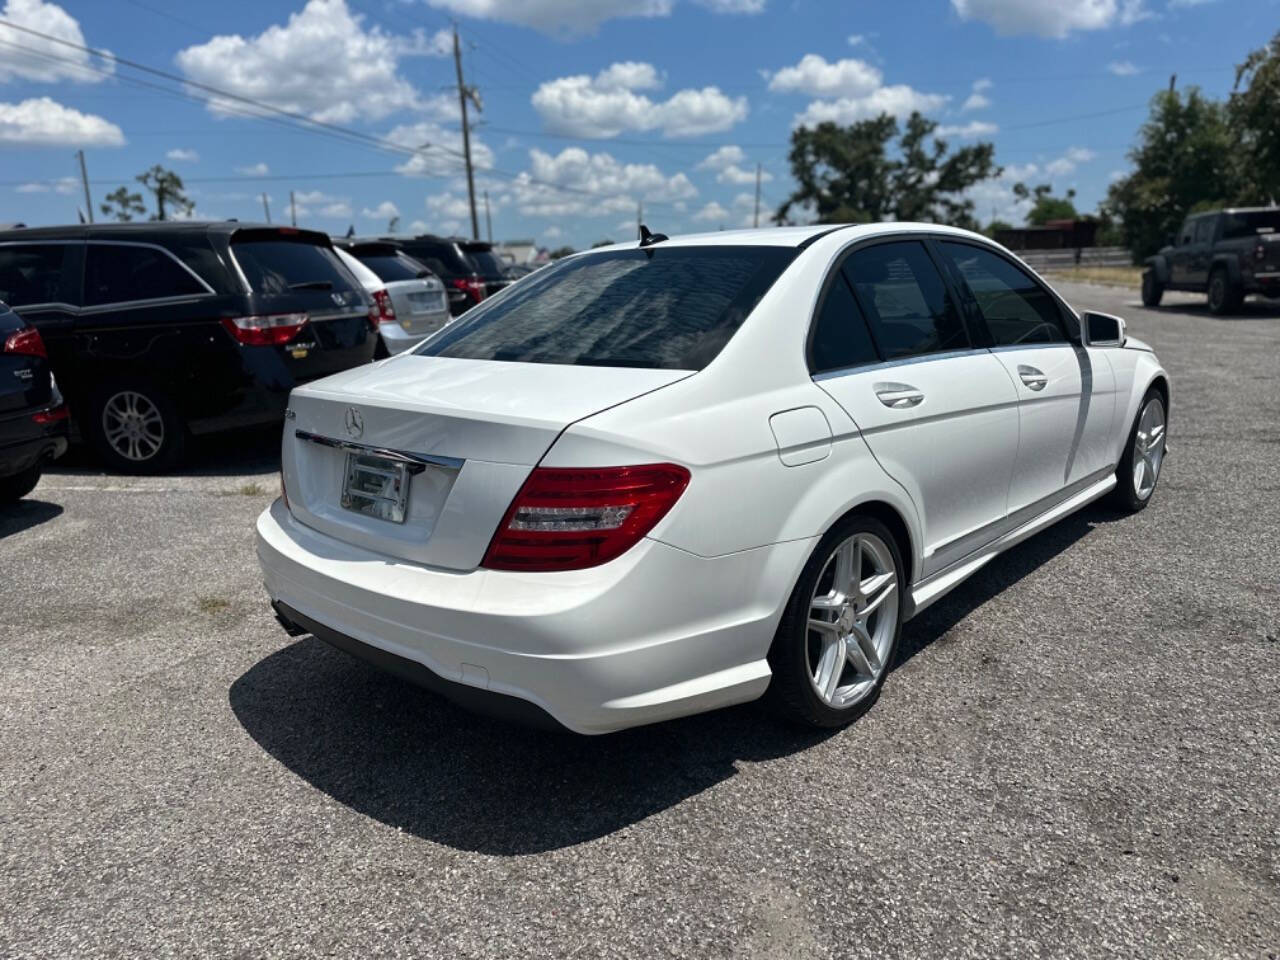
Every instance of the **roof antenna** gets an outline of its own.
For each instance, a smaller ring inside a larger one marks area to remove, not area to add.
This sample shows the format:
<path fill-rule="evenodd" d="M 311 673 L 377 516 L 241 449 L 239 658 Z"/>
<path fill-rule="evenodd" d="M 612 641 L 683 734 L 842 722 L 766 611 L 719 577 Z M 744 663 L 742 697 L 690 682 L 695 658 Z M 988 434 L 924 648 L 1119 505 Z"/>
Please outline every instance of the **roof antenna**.
<path fill-rule="evenodd" d="M 659 233 L 653 233 L 643 224 L 639 224 L 639 247 L 644 248 L 669 239 L 667 235 Z"/>

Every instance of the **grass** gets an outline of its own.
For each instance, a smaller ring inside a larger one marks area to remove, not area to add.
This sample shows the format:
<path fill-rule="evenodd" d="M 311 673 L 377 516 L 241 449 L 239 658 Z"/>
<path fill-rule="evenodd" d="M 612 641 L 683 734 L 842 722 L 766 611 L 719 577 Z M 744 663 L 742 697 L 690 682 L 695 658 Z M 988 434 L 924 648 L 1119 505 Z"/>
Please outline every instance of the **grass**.
<path fill-rule="evenodd" d="M 1044 272 L 1047 279 L 1059 281 L 1067 281 L 1136 289 L 1140 287 L 1143 268 L 1136 266 L 1113 267 L 1099 266 L 1081 266 Z"/>
<path fill-rule="evenodd" d="M 197 607 L 200 612 L 209 615 L 216 614 L 226 610 L 231 606 L 230 601 L 222 597 L 210 596 L 201 596 L 197 598 Z"/>
<path fill-rule="evenodd" d="M 268 488 L 261 484 L 256 482 L 249 482 L 232 489 L 218 492 L 216 495 L 223 496 L 242 496 L 251 497 L 262 496 L 268 492 Z"/>

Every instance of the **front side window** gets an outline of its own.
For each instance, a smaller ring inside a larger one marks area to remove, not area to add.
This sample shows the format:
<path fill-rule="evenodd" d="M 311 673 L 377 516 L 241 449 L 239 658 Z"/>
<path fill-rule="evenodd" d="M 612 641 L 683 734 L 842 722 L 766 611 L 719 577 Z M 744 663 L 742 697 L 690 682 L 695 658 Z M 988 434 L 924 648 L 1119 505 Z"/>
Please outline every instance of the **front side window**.
<path fill-rule="evenodd" d="M 995 344 L 1000 346 L 1062 342 L 1067 341 L 1058 304 L 1049 293 L 1028 274 L 995 253 L 970 244 L 942 241 L 937 245 L 954 266 L 970 292 Z"/>
<path fill-rule="evenodd" d="M 1196 242 L 1201 243 L 1207 243 L 1212 242 L 1212 238 L 1214 223 L 1214 217 L 1204 217 L 1197 222 L 1196 229 Z"/>
<path fill-rule="evenodd" d="M 0 302 L 15 307 L 68 301 L 63 266 L 71 246 L 67 244 L 0 245 Z"/>
<path fill-rule="evenodd" d="M 151 247 L 90 243 L 85 250 L 84 304 L 88 306 L 203 294 L 208 292 L 200 282 L 164 251 Z"/>
<path fill-rule="evenodd" d="M 847 259 L 842 268 L 863 310 L 880 353 L 887 360 L 969 348 L 971 344 L 955 304 L 924 246 L 918 240 L 879 244 L 856 252 Z"/>
<path fill-rule="evenodd" d="M 535 273 L 497 297 L 484 302 L 422 344 L 416 351 L 421 355 L 518 362 L 699 370 L 715 357 L 796 254 L 795 248 L 758 246 L 639 248 L 570 258 Z"/>
<path fill-rule="evenodd" d="M 816 319 L 810 346 L 811 369 L 814 374 L 878 362 L 879 358 L 864 317 L 856 302 L 842 271 L 837 271 L 830 284 L 821 310 Z"/>

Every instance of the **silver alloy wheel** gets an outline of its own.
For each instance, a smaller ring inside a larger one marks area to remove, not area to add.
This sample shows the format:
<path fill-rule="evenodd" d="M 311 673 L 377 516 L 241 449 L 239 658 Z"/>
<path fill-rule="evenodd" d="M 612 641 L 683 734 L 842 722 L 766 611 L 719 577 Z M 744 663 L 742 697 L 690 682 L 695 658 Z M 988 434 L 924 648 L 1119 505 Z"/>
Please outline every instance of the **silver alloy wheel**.
<path fill-rule="evenodd" d="M 155 404 L 144 394 L 130 390 L 123 390 L 109 397 L 104 405 L 102 416 L 102 425 L 105 438 L 113 450 L 122 457 L 132 461 L 141 462 L 151 459 L 160 451 L 165 438 L 163 417 Z"/>
<path fill-rule="evenodd" d="M 1138 499 L 1145 501 L 1154 491 L 1165 452 L 1165 411 L 1160 397 L 1152 397 L 1143 409 L 1134 438 L 1133 473 L 1134 492 Z"/>
<path fill-rule="evenodd" d="M 891 550 L 879 537 L 866 532 L 855 534 L 836 546 L 819 576 L 810 605 L 806 643 L 806 664 L 812 687 L 822 701 L 835 709 L 849 709 L 871 692 L 887 667 L 899 615 L 899 579 Z"/>

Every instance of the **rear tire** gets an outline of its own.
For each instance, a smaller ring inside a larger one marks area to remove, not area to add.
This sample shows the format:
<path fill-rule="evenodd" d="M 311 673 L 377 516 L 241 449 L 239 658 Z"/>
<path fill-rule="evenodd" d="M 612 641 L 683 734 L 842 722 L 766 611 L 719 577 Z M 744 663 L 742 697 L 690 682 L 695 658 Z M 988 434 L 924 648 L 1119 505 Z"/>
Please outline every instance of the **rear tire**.
<path fill-rule="evenodd" d="M 1142 274 L 1141 297 L 1144 306 L 1153 308 L 1159 306 L 1164 292 L 1164 287 L 1157 277 L 1153 269 L 1148 269 Z"/>
<path fill-rule="evenodd" d="M 1236 285 L 1231 282 L 1227 270 L 1223 267 L 1218 267 L 1213 270 L 1210 277 L 1207 295 L 1209 309 L 1212 314 L 1220 316 L 1227 315 L 1237 312 L 1242 305 L 1244 296 L 1242 290 Z"/>
<path fill-rule="evenodd" d="M 4 477 L 0 477 L 0 503 L 14 503 L 29 494 L 36 486 L 42 474 L 42 465 L 38 463 L 19 473 Z"/>
<path fill-rule="evenodd" d="M 123 380 L 100 385 L 91 392 L 82 426 L 85 434 L 103 461 L 111 468 L 124 473 L 153 474 L 168 471 L 180 460 L 185 446 L 186 431 L 175 404 L 166 392 L 145 380 Z"/>
<path fill-rule="evenodd" d="M 855 514 L 841 521 L 823 537 L 803 569 L 785 609 L 768 656 L 773 676 L 765 700 L 783 718 L 809 727 L 832 728 L 848 725 L 866 712 L 875 703 L 893 661 L 901 631 L 906 589 L 905 568 L 897 542 L 886 526 L 874 518 Z"/>

